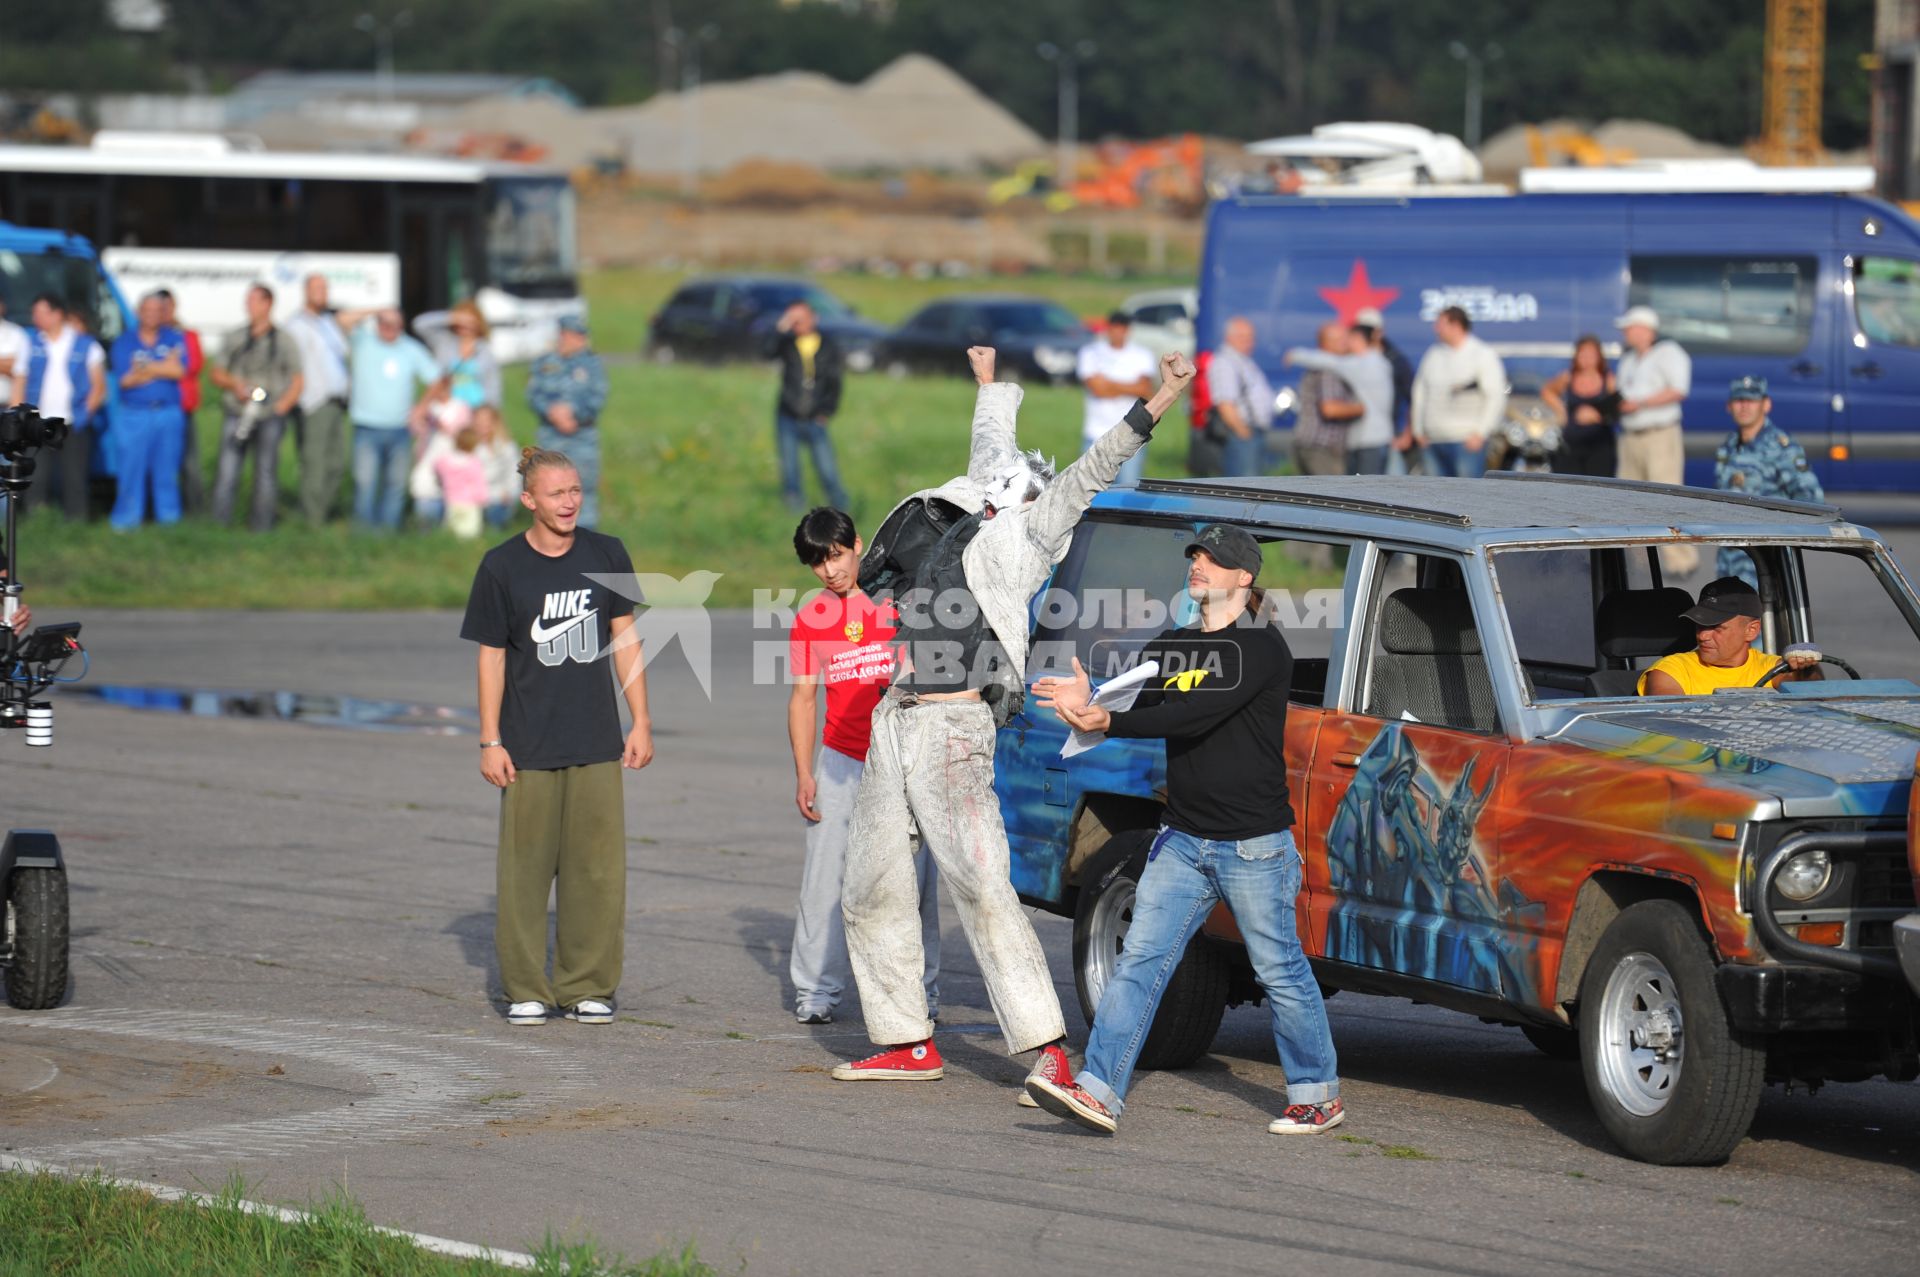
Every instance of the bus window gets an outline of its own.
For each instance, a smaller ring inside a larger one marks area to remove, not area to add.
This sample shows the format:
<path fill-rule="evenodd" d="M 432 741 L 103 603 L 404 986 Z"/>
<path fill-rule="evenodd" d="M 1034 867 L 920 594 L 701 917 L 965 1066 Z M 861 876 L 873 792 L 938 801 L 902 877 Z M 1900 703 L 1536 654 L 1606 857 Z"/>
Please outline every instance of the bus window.
<path fill-rule="evenodd" d="M 1860 333 L 1871 343 L 1920 348 L 1920 263 L 1901 259 L 1868 257 L 1855 260 L 1854 307 Z"/>
<path fill-rule="evenodd" d="M 1810 340 L 1817 264 L 1814 258 L 1634 258 L 1631 262 L 1630 304 L 1651 306 L 1662 316 L 1662 337 L 1676 340 L 1692 354 L 1786 355 L 1802 351 Z"/>
<path fill-rule="evenodd" d="M 492 196 L 487 235 L 488 270 L 493 284 L 510 292 L 544 289 L 563 283 L 571 289 L 576 270 L 574 191 L 565 177 L 495 179 L 488 185 Z"/>

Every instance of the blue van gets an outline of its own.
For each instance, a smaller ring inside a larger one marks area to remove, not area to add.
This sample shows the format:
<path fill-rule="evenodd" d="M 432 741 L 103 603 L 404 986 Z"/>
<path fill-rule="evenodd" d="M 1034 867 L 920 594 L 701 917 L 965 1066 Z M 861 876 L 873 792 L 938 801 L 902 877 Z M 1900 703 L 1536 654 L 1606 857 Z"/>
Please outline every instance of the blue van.
<path fill-rule="evenodd" d="M 30 325 L 29 311 L 34 297 L 49 293 L 57 295 L 85 318 L 90 330 L 106 349 L 134 322 L 129 306 L 88 239 L 61 231 L 22 227 L 0 220 L 0 301 L 4 301 L 6 318 L 23 327 Z M 115 473 L 111 428 L 118 390 L 110 378 L 104 421 L 97 427 L 92 466 L 95 473 Z"/>
<path fill-rule="evenodd" d="M 1318 325 L 1370 306 L 1383 311 L 1389 337 L 1417 363 L 1440 310 L 1458 304 L 1505 360 L 1517 391 L 1536 385 L 1566 364 L 1577 336 L 1594 332 L 1616 356 L 1614 321 L 1630 305 L 1649 304 L 1662 315 L 1662 336 L 1678 340 L 1693 356 L 1693 393 L 1684 406 L 1689 483 L 1711 485 L 1712 454 L 1731 427 L 1723 397 L 1734 377 L 1757 374 L 1771 383 L 1775 421 L 1801 441 L 1825 486 L 1838 491 L 1920 489 L 1920 224 L 1889 203 L 1855 194 L 1543 194 L 1316 199 L 1242 196 L 1219 201 L 1211 209 L 1201 276 L 1198 333 L 1201 350 L 1217 347 L 1227 318 L 1244 314 L 1257 326 L 1259 362 L 1277 384 L 1294 378 L 1280 364 L 1286 347 L 1311 344 Z"/>

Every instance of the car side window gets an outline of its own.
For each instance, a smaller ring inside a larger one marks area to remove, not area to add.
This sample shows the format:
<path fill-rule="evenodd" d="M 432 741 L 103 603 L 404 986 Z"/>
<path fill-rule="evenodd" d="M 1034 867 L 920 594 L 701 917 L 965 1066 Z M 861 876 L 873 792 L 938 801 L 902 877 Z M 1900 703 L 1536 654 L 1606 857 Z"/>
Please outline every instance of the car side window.
<path fill-rule="evenodd" d="M 1477 619 L 1458 561 L 1404 550 L 1383 552 L 1370 603 L 1362 712 L 1372 717 L 1413 722 L 1490 734 L 1499 731 L 1499 713 Z"/>
<path fill-rule="evenodd" d="M 1191 524 L 1138 524 L 1095 518 L 1083 522 L 1049 589 L 1036 599 L 1032 677 L 1069 673 L 1075 656 L 1097 684 L 1130 670 L 1145 644 L 1166 630 L 1195 622 L 1197 610 L 1186 592 L 1187 549 L 1196 530 Z M 1295 658 L 1294 700 L 1321 704 L 1335 641 L 1345 625 L 1348 545 L 1297 540 L 1251 528 L 1262 543 L 1263 569 L 1256 582 L 1263 592 L 1260 615 L 1281 629 Z"/>
<path fill-rule="evenodd" d="M 710 285 L 683 287 L 675 296 L 670 306 L 675 309 L 693 312 L 702 312 L 711 310 L 715 302 L 716 289 Z"/>
<path fill-rule="evenodd" d="M 1662 316 L 1661 337 L 1674 339 L 1692 354 L 1731 354 L 1780 355 L 1796 353 L 1808 346 L 1813 322 L 1817 261 L 1811 257 L 1636 257 L 1631 260 L 1630 304 L 1651 306 Z"/>
<path fill-rule="evenodd" d="M 1494 556 L 1493 569 L 1517 655 L 1538 699 L 1553 699 L 1555 691 L 1563 696 L 1583 691 L 1587 675 L 1599 665 L 1594 624 L 1597 604 L 1593 553 L 1585 548 L 1550 549 L 1501 551 Z"/>
<path fill-rule="evenodd" d="M 930 336 L 944 333 L 950 321 L 952 307 L 947 305 L 935 305 L 922 310 L 908 325 L 909 330 L 919 335 Z"/>
<path fill-rule="evenodd" d="M 1920 349 L 1920 262 L 1884 257 L 1863 257 L 1856 260 L 1854 268 L 1854 309 L 1860 335 L 1868 342 Z"/>

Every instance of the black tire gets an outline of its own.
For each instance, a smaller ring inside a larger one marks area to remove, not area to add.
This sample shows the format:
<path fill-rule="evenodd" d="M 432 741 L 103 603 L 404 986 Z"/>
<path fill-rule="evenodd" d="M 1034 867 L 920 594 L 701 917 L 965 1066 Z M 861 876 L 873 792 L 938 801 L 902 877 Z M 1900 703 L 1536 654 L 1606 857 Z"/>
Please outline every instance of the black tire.
<path fill-rule="evenodd" d="M 1084 1017 L 1091 1026 L 1105 979 L 1101 957 L 1117 957 L 1131 914 L 1130 903 L 1145 865 L 1153 831 L 1130 831 L 1114 836 L 1088 863 L 1082 879 L 1074 921 L 1073 950 L 1076 987 Z M 1168 1070 L 1188 1067 L 1208 1052 L 1222 1020 L 1229 992 L 1230 970 L 1226 957 L 1205 936 L 1196 936 L 1170 979 L 1136 1064 L 1139 1069 Z"/>
<path fill-rule="evenodd" d="M 3 975 L 8 1004 L 22 1010 L 52 1009 L 64 998 L 68 975 L 69 921 L 67 883 L 64 870 L 45 868 L 16 869 L 12 874 L 7 909 L 13 936 L 13 956 Z"/>
<path fill-rule="evenodd" d="M 1528 1041 L 1543 1054 L 1554 1060 L 1571 1062 L 1580 1058 L 1579 1035 L 1577 1029 L 1555 1026 L 1538 1025 L 1529 1023 L 1521 1025 L 1521 1031 Z"/>
<path fill-rule="evenodd" d="M 1590 1099 L 1603 1126 L 1630 1156 L 1659 1165 L 1701 1165 L 1723 1162 L 1747 1134 L 1764 1086 L 1765 1038 L 1734 1030 L 1715 987 L 1713 958 L 1695 918 L 1680 903 L 1656 899 L 1631 906 L 1614 921 L 1598 943 L 1581 981 L 1579 1023 L 1582 1069 Z M 1665 1058 L 1655 1050 L 1667 1042 Z"/>

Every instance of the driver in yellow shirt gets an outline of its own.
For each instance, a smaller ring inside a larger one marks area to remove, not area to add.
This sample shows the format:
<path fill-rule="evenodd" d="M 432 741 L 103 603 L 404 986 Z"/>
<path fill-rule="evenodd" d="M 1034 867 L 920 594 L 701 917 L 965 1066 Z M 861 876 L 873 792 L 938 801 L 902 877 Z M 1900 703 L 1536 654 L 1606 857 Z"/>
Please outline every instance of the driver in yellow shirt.
<path fill-rule="evenodd" d="M 1641 674 L 1638 691 L 1643 695 L 1704 695 L 1723 688 L 1753 688 L 1783 659 L 1753 647 L 1762 630 L 1763 603 L 1756 590 L 1738 577 L 1722 577 L 1702 587 L 1697 605 L 1680 615 L 1696 626 L 1696 649 L 1663 657 Z M 1817 677 L 1818 652 L 1807 645 L 1793 645 L 1784 658 L 1791 669 L 1773 682 Z"/>

